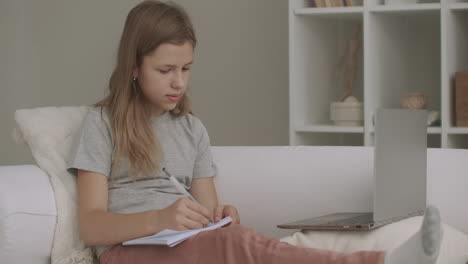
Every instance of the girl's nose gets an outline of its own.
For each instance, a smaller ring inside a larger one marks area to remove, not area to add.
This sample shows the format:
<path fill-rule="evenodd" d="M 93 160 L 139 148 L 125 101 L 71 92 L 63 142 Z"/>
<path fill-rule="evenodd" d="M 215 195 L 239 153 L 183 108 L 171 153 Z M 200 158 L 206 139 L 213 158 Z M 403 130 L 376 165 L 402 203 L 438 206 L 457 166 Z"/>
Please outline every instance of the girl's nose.
<path fill-rule="evenodd" d="M 179 72 L 175 74 L 172 83 L 173 88 L 180 89 L 182 89 L 185 85 L 185 81 L 181 72 Z"/>

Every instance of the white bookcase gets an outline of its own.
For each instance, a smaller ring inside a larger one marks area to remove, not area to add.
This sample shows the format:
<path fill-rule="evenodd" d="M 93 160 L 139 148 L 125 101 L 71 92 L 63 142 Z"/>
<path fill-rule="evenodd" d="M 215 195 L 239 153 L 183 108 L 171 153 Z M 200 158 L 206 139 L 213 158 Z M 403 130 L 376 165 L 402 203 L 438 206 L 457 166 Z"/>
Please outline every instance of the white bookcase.
<path fill-rule="evenodd" d="M 317 8 L 309 6 L 310 0 L 289 0 L 289 47 L 290 145 L 362 145 L 371 146 L 373 142 L 373 114 L 376 108 L 399 108 L 401 96 L 413 92 L 424 92 L 428 97 L 428 110 L 439 111 L 441 118 L 440 126 L 428 127 L 428 147 L 468 148 L 468 128 L 458 128 L 454 126 L 454 107 L 453 103 L 454 75 L 456 71 L 468 71 L 468 1 L 456 0 L 426 1 L 420 0 L 418 4 L 385 5 L 383 0 L 363 0 L 363 6 L 351 7 Z M 338 85 L 335 72 L 339 59 L 344 53 L 346 41 L 351 37 L 353 27 L 358 22 L 362 28 L 362 44 L 357 82 L 353 94 L 364 103 L 364 124 L 360 127 L 349 127 L 335 126 L 330 120 L 330 103 L 337 100 L 343 91 Z"/>

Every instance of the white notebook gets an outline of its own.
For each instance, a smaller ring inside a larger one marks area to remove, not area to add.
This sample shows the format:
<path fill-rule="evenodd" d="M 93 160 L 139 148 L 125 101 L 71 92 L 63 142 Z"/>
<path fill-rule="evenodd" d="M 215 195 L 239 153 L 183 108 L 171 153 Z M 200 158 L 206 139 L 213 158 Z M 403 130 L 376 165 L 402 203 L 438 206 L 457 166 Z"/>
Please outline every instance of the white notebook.
<path fill-rule="evenodd" d="M 229 217 L 224 218 L 217 223 L 209 225 L 206 227 L 198 229 L 179 231 L 174 230 L 166 229 L 156 234 L 131 240 L 126 241 L 121 244 L 124 245 L 164 245 L 172 247 L 199 233 L 203 231 L 209 230 L 213 230 L 226 225 L 232 222 L 232 218 L 228 216 Z"/>

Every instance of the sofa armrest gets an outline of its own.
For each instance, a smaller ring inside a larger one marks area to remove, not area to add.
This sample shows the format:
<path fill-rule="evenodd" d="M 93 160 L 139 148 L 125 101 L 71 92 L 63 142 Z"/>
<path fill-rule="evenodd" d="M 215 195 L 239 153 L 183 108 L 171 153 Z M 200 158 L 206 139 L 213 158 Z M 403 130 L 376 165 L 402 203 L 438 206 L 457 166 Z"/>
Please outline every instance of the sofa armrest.
<path fill-rule="evenodd" d="M 0 166 L 0 259 L 5 263 L 50 263 L 51 250 L 57 214 L 54 195 L 47 175 L 35 165 L 23 165 L 21 166 Z"/>

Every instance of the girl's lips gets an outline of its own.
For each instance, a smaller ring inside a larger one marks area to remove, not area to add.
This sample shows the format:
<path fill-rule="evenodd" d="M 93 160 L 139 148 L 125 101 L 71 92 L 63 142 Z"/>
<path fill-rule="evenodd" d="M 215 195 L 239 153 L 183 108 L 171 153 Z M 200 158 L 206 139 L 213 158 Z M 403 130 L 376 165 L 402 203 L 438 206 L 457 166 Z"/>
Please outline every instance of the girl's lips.
<path fill-rule="evenodd" d="M 166 96 L 170 99 L 168 100 L 174 101 L 178 101 L 180 97 L 181 96 L 174 96 L 168 95 Z"/>

